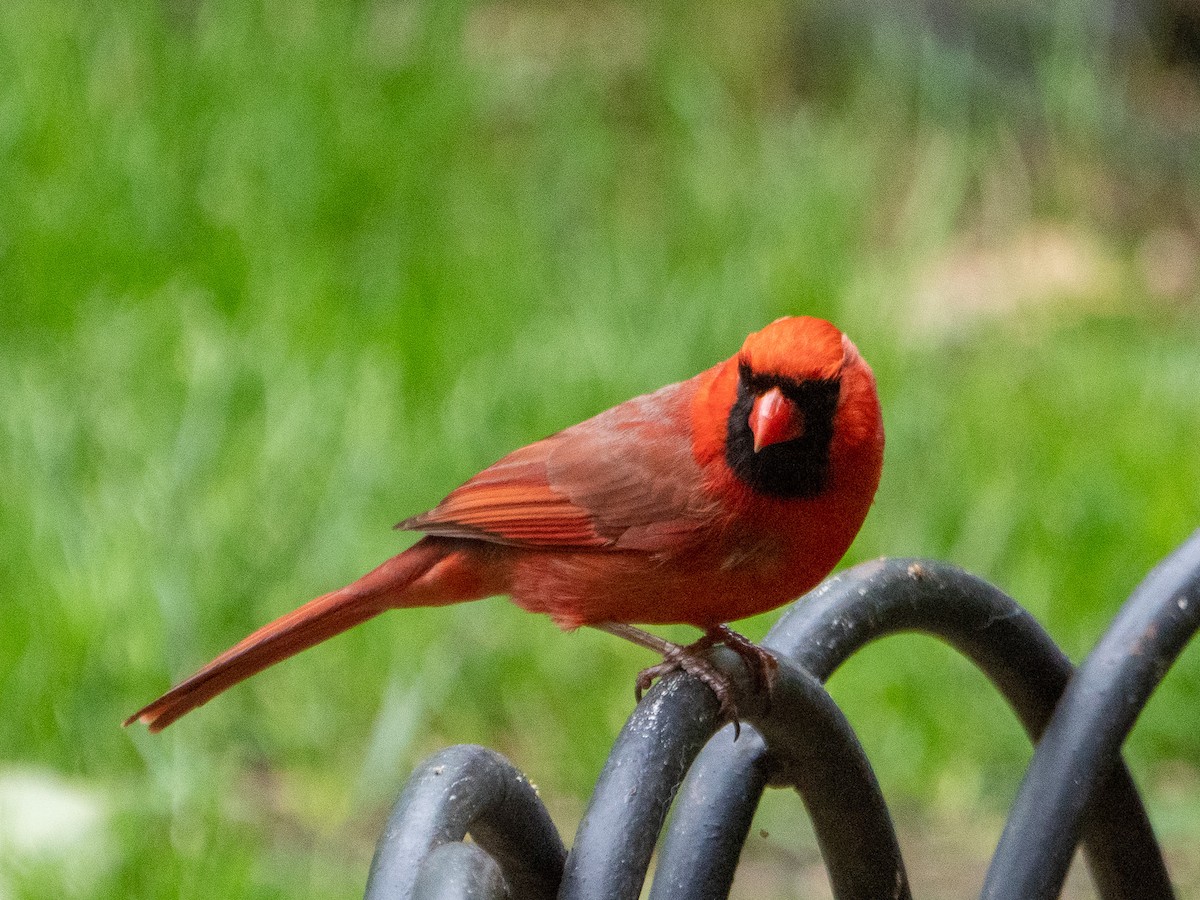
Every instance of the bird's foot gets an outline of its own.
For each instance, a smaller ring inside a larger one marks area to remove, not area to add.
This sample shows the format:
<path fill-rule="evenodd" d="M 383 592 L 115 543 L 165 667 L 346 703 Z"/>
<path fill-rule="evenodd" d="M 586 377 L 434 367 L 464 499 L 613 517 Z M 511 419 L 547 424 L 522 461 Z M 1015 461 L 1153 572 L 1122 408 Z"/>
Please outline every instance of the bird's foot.
<path fill-rule="evenodd" d="M 723 644 L 743 659 L 757 690 L 766 692 L 766 699 L 769 706 L 779 664 L 773 654 L 748 640 L 725 625 L 719 625 L 709 629 L 699 640 L 685 646 L 670 644 L 663 651 L 663 662 L 645 669 L 638 675 L 635 692 L 639 703 L 643 693 L 655 679 L 674 671 L 682 670 L 700 679 L 713 691 L 719 702 L 721 715 L 735 726 L 735 740 L 740 734 L 740 722 L 730 679 L 710 662 L 703 653 L 718 644 Z"/>
<path fill-rule="evenodd" d="M 754 643 L 725 625 L 718 625 L 708 631 L 702 640 L 711 639 L 711 644 L 722 643 L 742 658 L 746 665 L 755 684 L 756 690 L 765 690 L 768 706 L 774 689 L 778 668 L 778 661 L 770 651 Z"/>
<path fill-rule="evenodd" d="M 613 622 L 598 622 L 592 626 L 626 639 L 662 655 L 663 662 L 639 672 L 634 693 L 638 702 L 654 680 L 669 673 L 682 670 L 700 679 L 712 690 L 719 702 L 721 715 L 735 726 L 735 738 L 740 735 L 740 724 L 731 680 L 710 662 L 704 654 L 715 645 L 723 643 L 742 658 L 746 664 L 756 691 L 766 690 L 768 707 L 778 671 L 778 662 L 770 652 L 754 644 L 724 624 L 709 628 L 700 639 L 686 646 L 675 644 L 653 634 L 626 624 Z"/>
<path fill-rule="evenodd" d="M 654 680 L 676 671 L 683 671 L 698 678 L 712 690 L 720 705 L 720 715 L 735 726 L 735 739 L 740 735 L 740 721 L 736 704 L 733 698 L 733 688 L 727 676 L 718 669 L 702 654 L 716 642 L 707 636 L 687 646 L 673 645 L 663 653 L 663 662 L 642 670 L 637 677 L 635 691 L 636 700 L 640 702 L 644 691 L 648 689 Z"/>

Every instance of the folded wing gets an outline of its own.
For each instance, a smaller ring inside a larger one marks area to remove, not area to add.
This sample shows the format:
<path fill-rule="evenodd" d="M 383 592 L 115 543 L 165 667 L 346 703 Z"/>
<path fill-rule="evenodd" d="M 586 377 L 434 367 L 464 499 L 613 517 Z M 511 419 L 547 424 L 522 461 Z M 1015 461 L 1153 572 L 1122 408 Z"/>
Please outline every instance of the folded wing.
<path fill-rule="evenodd" d="M 692 454 L 689 399 L 694 385 L 690 380 L 637 398 L 508 455 L 452 492 L 434 509 L 399 523 L 398 528 L 442 536 L 474 538 L 523 547 L 592 550 L 668 551 L 697 537 L 713 519 L 714 505 L 704 489 L 702 473 Z"/>

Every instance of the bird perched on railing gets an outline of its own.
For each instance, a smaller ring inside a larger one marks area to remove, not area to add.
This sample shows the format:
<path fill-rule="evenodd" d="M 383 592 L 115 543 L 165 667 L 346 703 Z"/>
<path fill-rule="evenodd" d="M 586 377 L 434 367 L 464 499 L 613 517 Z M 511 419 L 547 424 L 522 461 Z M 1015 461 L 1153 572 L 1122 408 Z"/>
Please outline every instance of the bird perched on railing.
<path fill-rule="evenodd" d="M 396 526 L 425 534 L 415 544 L 345 588 L 323 595 L 258 630 L 130 718 L 158 731 L 240 680 L 389 609 L 452 604 L 505 593 L 526 610 L 547 614 L 563 629 L 592 625 L 663 652 L 664 662 L 639 674 L 638 693 L 655 677 L 677 667 L 696 674 L 712 687 L 728 716 L 737 720 L 727 682 L 700 652 L 722 642 L 745 658 L 759 683 L 769 686 L 774 659 L 724 624 L 781 605 L 814 587 L 842 558 L 864 520 L 881 477 L 884 435 L 873 373 L 850 340 L 828 321 L 788 316 L 749 336 L 737 355 L 685 381 L 636 398 L 510 454 L 454 490 L 437 506 Z M 688 648 L 671 644 L 631 626 L 635 624 L 692 624 L 706 633 Z"/>

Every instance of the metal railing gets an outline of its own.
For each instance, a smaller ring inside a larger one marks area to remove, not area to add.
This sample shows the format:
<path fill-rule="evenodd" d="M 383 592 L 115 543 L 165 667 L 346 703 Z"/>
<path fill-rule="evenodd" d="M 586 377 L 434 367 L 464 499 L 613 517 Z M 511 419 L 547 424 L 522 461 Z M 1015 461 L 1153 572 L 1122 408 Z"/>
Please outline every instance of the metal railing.
<path fill-rule="evenodd" d="M 808 811 L 837 900 L 907 900 L 911 895 L 894 827 L 872 769 L 850 726 L 822 684 L 838 666 L 872 640 L 902 631 L 929 634 L 950 644 L 979 668 L 1005 698 L 1037 746 L 981 889 L 986 900 L 1049 900 L 1060 894 L 1075 847 L 1081 843 L 1098 893 L 1105 900 L 1156 900 L 1175 897 L 1158 843 L 1119 749 L 1143 706 L 1200 624 L 1200 535 L 1199 530 L 1145 578 L 1078 671 L 1030 614 L 997 588 L 950 565 L 922 560 L 885 560 L 863 564 L 829 580 L 788 610 L 764 641 L 781 663 L 768 710 L 735 653 L 719 647 L 709 657 L 733 680 L 744 725 L 739 739 L 720 723 L 717 699 L 702 682 L 680 673 L 663 678 L 639 704 L 614 744 L 569 853 L 531 784 L 498 753 L 476 746 L 453 746 L 429 759 L 409 779 L 380 838 L 368 881 L 366 900 L 552 900 L 637 900 L 668 811 L 675 804 L 649 895 L 652 900 L 716 900 L 727 897 L 753 814 L 766 787 L 793 787 Z"/>

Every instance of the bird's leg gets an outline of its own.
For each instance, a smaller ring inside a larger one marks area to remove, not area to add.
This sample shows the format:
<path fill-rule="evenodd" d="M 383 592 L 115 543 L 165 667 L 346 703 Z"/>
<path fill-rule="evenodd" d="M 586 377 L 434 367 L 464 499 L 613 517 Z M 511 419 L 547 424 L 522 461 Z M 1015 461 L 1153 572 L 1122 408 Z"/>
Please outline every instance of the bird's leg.
<path fill-rule="evenodd" d="M 623 638 L 661 655 L 665 656 L 672 650 L 680 650 L 682 647 L 648 632 L 630 625 L 614 622 L 600 622 L 592 624 L 592 627 Z"/>
<path fill-rule="evenodd" d="M 693 644 L 684 646 L 670 642 L 650 633 L 623 623 L 605 622 L 593 625 L 598 629 L 624 638 L 662 655 L 663 662 L 642 670 L 638 675 L 635 686 L 635 697 L 639 703 L 643 693 L 655 679 L 675 671 L 681 670 L 693 675 L 706 684 L 713 692 L 720 704 L 720 714 L 735 726 L 735 740 L 740 734 L 740 723 L 731 685 L 727 676 L 715 667 L 703 654 L 714 645 L 725 640 L 725 636 L 713 628 Z M 754 647 L 744 638 L 740 639 L 747 645 Z M 752 671 L 759 671 L 752 666 Z"/>
<path fill-rule="evenodd" d="M 673 671 L 683 670 L 694 674 L 710 686 L 721 702 L 722 710 L 734 710 L 727 679 L 701 655 L 716 642 L 706 635 L 695 643 L 685 646 L 671 642 L 638 628 L 623 623 L 606 622 L 598 623 L 594 627 L 624 638 L 663 656 L 663 662 L 640 671 L 635 684 L 635 699 L 640 702 L 644 691 L 649 688 L 654 679 Z"/>

